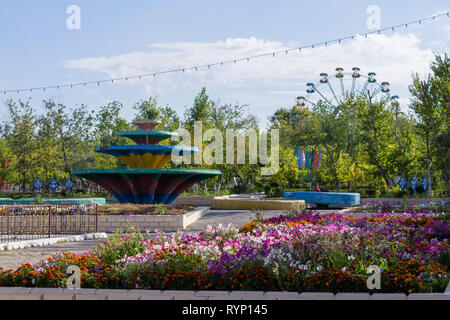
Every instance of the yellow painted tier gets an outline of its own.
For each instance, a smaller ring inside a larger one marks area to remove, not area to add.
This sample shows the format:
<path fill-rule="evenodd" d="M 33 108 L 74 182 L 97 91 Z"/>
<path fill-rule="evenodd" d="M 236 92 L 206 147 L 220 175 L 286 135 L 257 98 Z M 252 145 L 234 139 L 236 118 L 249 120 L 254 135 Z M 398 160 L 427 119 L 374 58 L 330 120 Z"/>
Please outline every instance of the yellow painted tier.
<path fill-rule="evenodd" d="M 171 154 L 165 155 L 154 155 L 150 153 L 146 153 L 142 155 L 130 154 L 128 156 L 122 155 L 118 157 L 121 160 L 127 164 L 129 168 L 136 169 L 159 169 L 164 167 L 167 163 L 171 161 Z"/>

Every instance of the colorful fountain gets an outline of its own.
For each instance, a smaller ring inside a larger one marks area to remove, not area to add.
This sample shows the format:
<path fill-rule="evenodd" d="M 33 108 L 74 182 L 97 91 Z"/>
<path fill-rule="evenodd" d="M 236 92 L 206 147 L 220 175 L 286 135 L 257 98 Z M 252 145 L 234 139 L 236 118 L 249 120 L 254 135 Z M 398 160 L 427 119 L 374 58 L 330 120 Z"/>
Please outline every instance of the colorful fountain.
<path fill-rule="evenodd" d="M 161 122 L 153 120 L 137 120 L 132 123 L 140 127 L 139 131 L 130 131 L 118 132 L 117 135 L 129 138 L 135 141 L 135 145 L 104 146 L 96 147 L 95 151 L 115 156 L 128 165 L 129 169 L 102 169 L 74 170 L 72 174 L 90 180 L 107 190 L 121 203 L 150 204 L 170 204 L 184 191 L 191 186 L 201 181 L 222 174 L 219 170 L 171 169 L 162 169 L 165 165 L 171 161 L 172 151 L 177 151 L 180 156 L 189 152 L 198 152 L 197 147 L 192 147 L 169 145 L 158 145 L 158 143 L 177 134 L 173 132 L 155 131 L 154 127 Z"/>

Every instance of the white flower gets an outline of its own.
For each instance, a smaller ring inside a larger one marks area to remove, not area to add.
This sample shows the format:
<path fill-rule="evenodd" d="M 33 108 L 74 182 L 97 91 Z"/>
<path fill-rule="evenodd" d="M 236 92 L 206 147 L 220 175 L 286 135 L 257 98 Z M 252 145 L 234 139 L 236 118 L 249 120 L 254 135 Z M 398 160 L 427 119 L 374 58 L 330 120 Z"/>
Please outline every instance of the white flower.
<path fill-rule="evenodd" d="M 321 266 L 319 266 L 315 269 L 319 272 L 323 270 L 323 267 Z"/>

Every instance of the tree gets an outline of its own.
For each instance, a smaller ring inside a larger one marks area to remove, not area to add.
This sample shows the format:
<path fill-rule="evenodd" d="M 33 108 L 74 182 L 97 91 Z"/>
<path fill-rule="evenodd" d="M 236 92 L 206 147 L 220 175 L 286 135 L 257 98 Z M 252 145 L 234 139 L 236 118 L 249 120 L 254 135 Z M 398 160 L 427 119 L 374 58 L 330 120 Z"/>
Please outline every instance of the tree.
<path fill-rule="evenodd" d="M 388 171 L 389 162 L 388 159 L 392 134 L 391 136 L 390 127 L 391 115 L 387 107 L 387 99 L 382 99 L 376 102 L 368 91 L 365 97 L 358 99 L 357 103 L 358 107 L 357 108 L 358 116 L 360 119 L 363 132 L 366 134 L 364 141 L 364 146 L 369 156 L 369 162 L 376 167 L 379 176 L 383 179 L 386 186 L 390 186 L 390 181 Z"/>
<path fill-rule="evenodd" d="M 160 109 L 161 113 L 161 128 L 166 131 L 174 131 L 180 128 L 181 121 L 176 111 L 170 107 L 169 106 L 165 106 Z"/>
<path fill-rule="evenodd" d="M 211 125 L 216 129 L 218 129 L 225 137 L 227 129 L 232 129 L 238 132 L 242 133 L 249 129 L 255 129 L 258 133 L 258 126 L 256 118 L 254 115 L 248 113 L 248 106 L 237 103 L 233 104 L 222 104 L 218 101 L 216 102 L 211 102 Z M 219 179 L 217 186 L 216 191 L 220 191 L 225 180 L 228 186 L 231 180 L 236 176 L 240 179 L 241 183 L 248 183 L 242 178 L 249 172 L 241 172 L 241 165 L 231 164 L 226 164 L 226 148 L 224 148 L 222 158 L 225 159 L 223 164 L 220 164 L 216 166 L 222 173 L 217 179 Z M 259 175 L 256 171 L 251 173 L 248 178 L 254 178 L 255 181 Z M 236 158 L 237 144 L 234 147 L 234 158 Z M 249 141 L 246 141 L 245 146 L 249 151 L 248 145 Z M 252 166 L 258 169 L 258 166 L 250 165 L 247 166 Z M 254 168 L 251 169 L 255 171 Z"/>
<path fill-rule="evenodd" d="M 13 158 L 13 155 L 5 139 L 0 139 L 0 190 L 4 185 L 5 184 L 11 182 L 12 173 L 11 166 L 11 162 Z"/>
<path fill-rule="evenodd" d="M 59 148 L 62 155 L 63 170 L 66 178 L 70 176 L 73 169 L 77 169 L 90 166 L 85 162 L 93 159 L 92 154 L 92 150 L 93 146 L 90 142 L 93 129 L 93 113 L 88 111 L 86 106 L 84 105 L 71 109 L 71 113 L 66 112 L 67 108 L 61 104 L 57 104 L 51 100 L 43 101 L 46 113 L 39 118 L 39 131 L 42 136 L 54 140 L 56 146 Z"/>
<path fill-rule="evenodd" d="M 190 108 L 186 109 L 184 116 L 184 125 L 189 129 L 193 128 L 195 121 L 202 121 L 203 127 L 205 129 L 210 127 L 212 112 L 212 103 L 209 97 L 206 93 L 206 88 L 202 88 L 201 92 L 195 97 L 194 104 Z"/>
<path fill-rule="evenodd" d="M 161 109 L 162 108 L 158 107 L 157 101 L 157 97 L 151 97 L 147 100 L 143 100 L 135 104 L 133 107 L 137 112 L 136 116 L 136 120 L 157 120 L 160 118 L 161 114 Z"/>
<path fill-rule="evenodd" d="M 114 145 L 123 145 L 132 144 L 132 141 L 127 138 L 117 136 L 117 132 L 131 130 L 131 125 L 119 115 L 124 105 L 117 101 L 113 101 L 101 107 L 97 113 L 94 120 L 95 125 L 95 129 L 93 133 L 96 144 L 101 146 Z M 127 166 L 117 158 L 101 153 L 95 153 L 95 162 L 97 167 L 102 168 L 115 168 L 120 167 L 124 168 Z"/>
<path fill-rule="evenodd" d="M 450 87 L 449 79 L 450 77 L 450 62 L 446 53 L 443 57 L 436 55 L 435 60 L 431 65 L 432 74 L 428 74 L 426 78 L 422 80 L 417 73 L 413 75 L 413 83 L 409 86 L 409 90 L 412 96 L 410 107 L 413 111 L 417 119 L 417 131 L 425 137 L 427 167 L 429 183 L 429 195 L 432 196 L 432 189 L 431 180 L 433 161 L 433 155 L 444 160 L 438 161 L 447 179 L 447 189 L 448 187 L 448 172 L 449 154 L 448 143 L 449 129 L 448 125 L 449 121 Z M 443 140 L 447 142 L 443 144 L 437 144 Z"/>
<path fill-rule="evenodd" d="M 159 129 L 167 131 L 173 131 L 179 128 L 180 124 L 180 119 L 177 114 L 175 110 L 168 106 L 163 107 L 158 105 L 157 96 L 155 97 L 151 97 L 147 100 L 145 100 L 135 104 L 133 107 L 137 112 L 136 117 L 137 120 L 157 120 L 162 121 L 160 125 L 156 126 L 156 129 Z"/>
<path fill-rule="evenodd" d="M 38 151 L 38 146 L 36 142 L 36 118 L 34 109 L 30 105 L 29 101 L 25 101 L 19 100 L 18 103 L 14 102 L 10 99 L 6 103 L 8 107 L 10 119 L 10 123 L 6 124 L 4 128 L 4 134 L 7 142 L 7 146 L 14 155 L 14 160 L 12 165 L 13 183 L 21 185 L 21 192 L 25 194 L 26 186 L 31 184 L 33 176 L 31 170 L 34 168 L 35 164 L 36 155 Z"/>

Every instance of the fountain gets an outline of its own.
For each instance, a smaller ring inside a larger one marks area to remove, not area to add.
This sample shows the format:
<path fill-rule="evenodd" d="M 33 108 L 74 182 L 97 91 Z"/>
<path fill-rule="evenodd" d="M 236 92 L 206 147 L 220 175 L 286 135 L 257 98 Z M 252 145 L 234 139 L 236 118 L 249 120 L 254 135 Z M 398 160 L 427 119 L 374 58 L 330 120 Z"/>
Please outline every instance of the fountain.
<path fill-rule="evenodd" d="M 196 147 L 168 145 L 158 145 L 159 142 L 176 135 L 176 132 L 154 131 L 154 127 L 161 122 L 154 120 L 137 120 L 132 123 L 138 126 L 141 130 L 117 132 L 118 136 L 126 137 L 135 141 L 135 145 L 104 146 L 96 147 L 95 151 L 115 156 L 128 165 L 129 169 L 102 169 L 74 170 L 71 174 L 90 180 L 99 185 L 109 192 L 121 203 L 150 204 L 170 204 L 184 191 L 191 186 L 201 181 L 221 174 L 220 170 L 172 169 L 163 169 L 165 165 L 171 161 L 172 150 L 176 150 L 180 156 L 189 152 L 199 152 Z"/>

